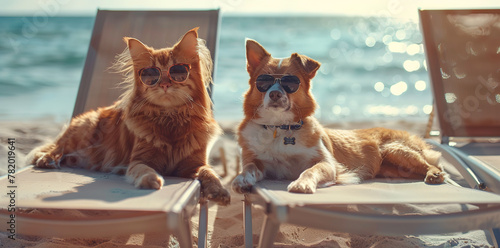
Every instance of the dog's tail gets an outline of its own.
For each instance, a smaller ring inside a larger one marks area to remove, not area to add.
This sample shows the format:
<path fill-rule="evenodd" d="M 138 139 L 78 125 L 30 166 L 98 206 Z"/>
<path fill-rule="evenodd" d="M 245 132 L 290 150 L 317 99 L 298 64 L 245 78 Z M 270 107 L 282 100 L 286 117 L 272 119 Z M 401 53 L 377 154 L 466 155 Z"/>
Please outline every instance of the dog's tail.
<path fill-rule="evenodd" d="M 359 172 L 355 171 L 342 170 L 337 172 L 336 184 L 359 184 L 362 180 L 361 181 L 362 178 Z"/>

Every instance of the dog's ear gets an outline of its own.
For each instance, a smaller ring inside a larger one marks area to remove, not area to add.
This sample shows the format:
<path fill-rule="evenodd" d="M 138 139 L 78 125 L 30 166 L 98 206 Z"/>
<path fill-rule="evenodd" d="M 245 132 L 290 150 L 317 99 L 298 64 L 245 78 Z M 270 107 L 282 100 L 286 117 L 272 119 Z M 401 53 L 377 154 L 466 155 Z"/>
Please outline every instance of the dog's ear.
<path fill-rule="evenodd" d="M 257 41 L 249 39 L 247 39 L 246 42 L 246 47 L 247 67 L 247 71 L 248 71 L 251 76 L 255 70 L 261 63 L 263 59 L 270 56 L 270 55 Z"/>
<path fill-rule="evenodd" d="M 300 63 L 307 74 L 310 78 L 313 78 L 320 67 L 321 64 L 318 62 L 304 55 L 299 55 L 301 54 L 294 53 L 291 57 L 299 63 Z"/>

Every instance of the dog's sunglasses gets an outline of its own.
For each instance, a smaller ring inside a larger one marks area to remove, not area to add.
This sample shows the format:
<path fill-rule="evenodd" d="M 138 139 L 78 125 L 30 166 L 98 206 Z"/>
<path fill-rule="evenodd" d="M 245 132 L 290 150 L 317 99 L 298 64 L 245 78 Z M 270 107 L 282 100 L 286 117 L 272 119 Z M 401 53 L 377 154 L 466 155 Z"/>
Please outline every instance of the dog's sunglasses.
<path fill-rule="evenodd" d="M 179 63 L 181 64 L 175 64 L 169 67 L 167 71 L 169 77 L 171 81 L 179 83 L 183 83 L 187 80 L 191 68 L 192 67 L 188 64 Z M 160 80 L 162 76 L 162 71 L 160 68 L 152 66 L 154 67 L 150 67 L 142 68 L 139 72 L 139 76 L 142 83 L 148 86 L 155 86 Z"/>
<path fill-rule="evenodd" d="M 292 93 L 296 92 L 299 88 L 300 84 L 300 80 L 297 76 L 291 75 L 285 75 L 280 78 L 276 78 L 277 75 L 262 74 L 257 77 L 256 81 L 256 85 L 257 89 L 261 92 L 265 92 L 272 86 L 276 83 L 279 83 L 287 93 Z"/>

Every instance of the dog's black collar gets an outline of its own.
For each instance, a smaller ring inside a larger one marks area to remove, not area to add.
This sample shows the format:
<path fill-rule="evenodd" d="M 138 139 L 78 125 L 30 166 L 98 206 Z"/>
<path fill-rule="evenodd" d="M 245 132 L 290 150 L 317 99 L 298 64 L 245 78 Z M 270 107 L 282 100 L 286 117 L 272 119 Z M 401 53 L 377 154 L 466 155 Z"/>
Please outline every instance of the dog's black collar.
<path fill-rule="evenodd" d="M 275 129 L 277 128 L 285 130 L 299 130 L 302 126 L 304 121 L 300 120 L 297 125 L 262 125 L 263 128 L 268 129 Z"/>

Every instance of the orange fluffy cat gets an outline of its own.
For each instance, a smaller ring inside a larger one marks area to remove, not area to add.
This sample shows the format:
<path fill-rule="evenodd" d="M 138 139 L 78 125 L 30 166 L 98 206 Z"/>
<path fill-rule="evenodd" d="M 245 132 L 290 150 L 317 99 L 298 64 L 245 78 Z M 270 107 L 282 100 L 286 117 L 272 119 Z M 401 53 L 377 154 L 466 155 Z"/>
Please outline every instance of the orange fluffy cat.
<path fill-rule="evenodd" d="M 217 175 L 208 164 L 207 147 L 221 131 L 213 116 L 211 108 L 212 103 L 206 88 L 211 81 L 212 60 L 203 40 L 198 39 L 197 28 L 187 32 L 179 42 L 172 47 L 157 50 L 147 46 L 133 38 L 124 38 L 128 48 L 118 56 L 114 68 L 126 75 L 126 91 L 113 105 L 84 113 L 74 118 L 68 127 L 54 142 L 33 150 L 31 163 L 40 168 L 57 168 L 61 166 L 75 166 L 105 172 L 124 174 L 137 188 L 160 189 L 164 182 L 163 176 L 175 176 L 189 178 L 197 178 L 201 183 L 203 196 L 225 206 L 230 202 L 230 194 L 223 187 Z"/>

